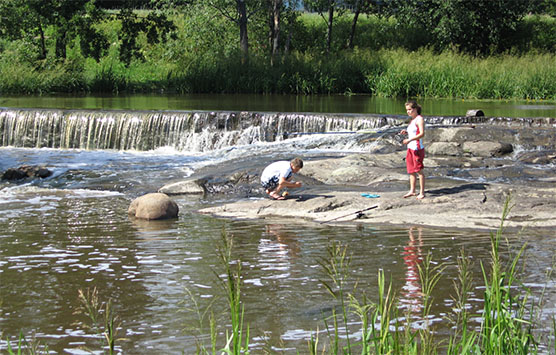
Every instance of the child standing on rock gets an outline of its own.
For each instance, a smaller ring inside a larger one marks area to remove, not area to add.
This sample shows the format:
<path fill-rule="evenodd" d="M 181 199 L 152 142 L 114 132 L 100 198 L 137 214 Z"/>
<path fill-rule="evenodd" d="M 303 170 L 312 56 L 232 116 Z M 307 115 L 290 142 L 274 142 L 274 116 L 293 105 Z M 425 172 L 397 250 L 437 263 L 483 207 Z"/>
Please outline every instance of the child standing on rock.
<path fill-rule="evenodd" d="M 410 191 L 403 196 L 405 198 L 416 196 L 417 199 L 423 199 L 425 196 L 425 177 L 423 172 L 424 164 L 425 151 L 422 139 L 425 133 L 425 126 L 424 119 L 421 115 L 421 107 L 415 100 L 409 100 L 405 105 L 406 111 L 411 120 L 406 130 L 401 130 L 401 134 L 407 134 L 408 138 L 403 140 L 403 144 L 407 145 L 406 163 L 408 175 L 410 173 Z M 416 183 L 417 175 L 419 179 L 420 190 L 418 196 L 416 193 Z"/>
<path fill-rule="evenodd" d="M 277 161 L 267 166 L 263 171 L 261 177 L 261 183 L 267 194 L 272 198 L 276 200 L 282 200 L 286 198 L 279 194 L 280 190 L 285 187 L 292 188 L 296 188 L 301 187 L 301 182 L 294 182 L 290 181 L 294 173 L 297 173 L 303 166 L 303 162 L 300 158 L 296 158 L 290 161 Z"/>

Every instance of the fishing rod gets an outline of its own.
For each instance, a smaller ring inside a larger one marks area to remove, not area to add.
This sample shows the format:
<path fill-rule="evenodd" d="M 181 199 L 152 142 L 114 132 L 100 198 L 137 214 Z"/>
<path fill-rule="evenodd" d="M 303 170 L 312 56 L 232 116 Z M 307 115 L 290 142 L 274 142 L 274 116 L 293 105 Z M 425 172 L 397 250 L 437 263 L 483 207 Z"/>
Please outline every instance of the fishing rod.
<path fill-rule="evenodd" d="M 321 222 L 319 223 L 322 224 L 330 222 L 343 218 L 350 216 L 354 214 L 356 215 L 356 219 L 358 219 L 364 216 L 364 212 L 377 208 L 378 208 L 378 205 L 376 205 L 357 211 L 329 220 Z"/>

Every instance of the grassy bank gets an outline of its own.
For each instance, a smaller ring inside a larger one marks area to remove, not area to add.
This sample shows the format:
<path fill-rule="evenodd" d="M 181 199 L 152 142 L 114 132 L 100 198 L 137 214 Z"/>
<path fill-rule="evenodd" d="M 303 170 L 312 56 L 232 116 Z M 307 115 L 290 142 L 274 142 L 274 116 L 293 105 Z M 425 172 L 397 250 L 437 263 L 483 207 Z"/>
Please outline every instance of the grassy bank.
<path fill-rule="evenodd" d="M 331 57 L 322 57 L 318 55 L 295 53 L 283 58 L 272 67 L 264 57 L 251 57 L 248 63 L 242 64 L 240 56 L 220 57 L 199 57 L 183 58 L 176 62 L 152 61 L 135 61 L 128 68 L 113 57 L 106 57 L 98 63 L 92 60 L 78 59 L 38 70 L 28 63 L 0 63 L 0 93 L 23 94 L 69 93 L 82 92 L 90 93 L 153 92 L 180 93 L 249 93 L 272 94 L 339 94 L 362 93 L 386 97 L 411 97 L 495 99 L 519 99 L 556 100 L 556 54 L 530 54 L 519 56 L 506 55 L 486 58 L 476 58 L 450 52 L 436 54 L 429 50 L 410 51 L 399 49 L 378 51 L 364 50 L 347 51 Z"/>

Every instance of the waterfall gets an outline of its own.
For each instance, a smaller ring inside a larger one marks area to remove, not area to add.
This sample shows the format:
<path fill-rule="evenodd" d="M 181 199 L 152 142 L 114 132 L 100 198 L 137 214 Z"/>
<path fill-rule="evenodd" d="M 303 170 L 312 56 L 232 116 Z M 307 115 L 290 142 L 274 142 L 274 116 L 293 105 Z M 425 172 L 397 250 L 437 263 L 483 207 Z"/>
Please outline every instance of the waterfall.
<path fill-rule="evenodd" d="M 144 151 L 169 146 L 180 151 L 200 152 L 239 145 L 277 141 L 299 136 L 301 134 L 352 131 L 379 130 L 383 128 L 402 125 L 407 118 L 403 116 L 344 114 L 228 112 L 151 111 L 121 111 L 22 109 L 0 108 L 0 141 L 2 146 L 41 148 L 44 147 L 55 148 L 134 150 Z M 442 125 L 480 124 L 534 126 L 555 126 L 555 121 L 551 119 L 518 119 L 475 117 L 426 117 L 427 124 Z"/>
<path fill-rule="evenodd" d="M 307 133 L 323 133 L 333 131 L 353 131 L 375 129 L 385 126 L 396 124 L 400 118 L 383 116 L 283 113 L 155 111 L 113 111 L 22 109 L 0 109 L 0 140 L 2 146 L 42 148 L 42 147 L 57 148 L 135 150 L 146 151 L 169 145 L 179 151 L 205 151 L 237 145 L 243 145 L 261 142 L 269 142 L 286 139 L 292 134 Z"/>

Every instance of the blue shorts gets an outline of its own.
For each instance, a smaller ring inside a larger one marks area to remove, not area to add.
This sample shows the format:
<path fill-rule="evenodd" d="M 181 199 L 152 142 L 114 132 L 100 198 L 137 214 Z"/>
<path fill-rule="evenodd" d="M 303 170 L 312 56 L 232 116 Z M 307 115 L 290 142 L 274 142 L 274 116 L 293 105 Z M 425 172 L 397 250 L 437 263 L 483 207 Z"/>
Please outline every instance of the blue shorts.
<path fill-rule="evenodd" d="M 275 176 L 270 179 L 270 180 L 263 182 L 261 182 L 262 187 L 269 191 L 272 191 L 276 189 L 279 183 L 279 179 L 278 176 Z"/>

